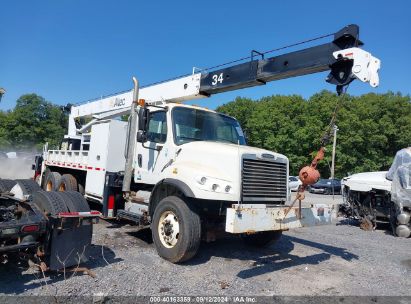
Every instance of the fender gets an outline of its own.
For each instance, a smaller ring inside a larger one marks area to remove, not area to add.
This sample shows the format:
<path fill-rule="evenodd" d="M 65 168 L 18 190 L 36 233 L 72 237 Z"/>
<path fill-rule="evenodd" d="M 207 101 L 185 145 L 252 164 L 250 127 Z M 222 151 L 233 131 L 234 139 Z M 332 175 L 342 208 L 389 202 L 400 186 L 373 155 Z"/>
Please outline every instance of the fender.
<path fill-rule="evenodd" d="M 180 180 L 169 178 L 165 178 L 157 183 L 154 187 L 151 193 L 153 194 L 156 193 L 157 188 L 164 184 L 173 186 L 180 190 L 185 196 L 191 198 L 195 198 L 195 196 L 193 192 L 189 186 L 185 183 Z M 154 211 L 153 207 L 155 207 L 153 200 L 155 196 L 156 195 L 151 195 L 149 201 L 149 214 L 152 215 Z"/>

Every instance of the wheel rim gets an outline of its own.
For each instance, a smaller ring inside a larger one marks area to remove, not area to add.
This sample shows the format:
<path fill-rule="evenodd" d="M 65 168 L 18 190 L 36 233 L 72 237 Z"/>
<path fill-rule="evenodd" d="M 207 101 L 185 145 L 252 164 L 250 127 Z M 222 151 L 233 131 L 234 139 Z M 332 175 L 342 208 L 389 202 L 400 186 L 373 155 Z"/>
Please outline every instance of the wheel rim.
<path fill-rule="evenodd" d="M 158 228 L 158 232 L 160 240 L 163 246 L 167 248 L 173 248 L 177 244 L 179 236 L 179 222 L 177 216 L 171 211 L 164 211 L 160 217 Z"/>
<path fill-rule="evenodd" d="M 48 181 L 46 185 L 46 191 L 52 191 L 53 190 L 53 186 L 51 181 Z"/>
<path fill-rule="evenodd" d="M 61 184 L 59 187 L 58 191 L 63 192 L 67 191 L 66 190 L 65 185 L 66 184 L 62 183 Z"/>

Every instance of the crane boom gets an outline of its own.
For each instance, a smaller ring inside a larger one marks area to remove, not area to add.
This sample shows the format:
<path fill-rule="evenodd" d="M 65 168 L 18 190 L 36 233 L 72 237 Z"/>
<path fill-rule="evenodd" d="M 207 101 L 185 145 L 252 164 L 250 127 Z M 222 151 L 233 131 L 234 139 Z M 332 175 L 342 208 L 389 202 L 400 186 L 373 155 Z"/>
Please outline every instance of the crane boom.
<path fill-rule="evenodd" d="M 380 61 L 369 53 L 359 48 L 363 43 L 358 40 L 360 28 L 356 25 L 349 25 L 334 34 L 334 38 L 332 42 L 264 59 L 264 53 L 252 51 L 249 61 L 215 70 L 195 73 L 191 75 L 145 87 L 140 90 L 140 98 L 144 99 L 149 103 L 160 101 L 165 102 L 179 102 L 208 97 L 215 94 L 266 84 L 267 82 L 330 70 L 326 81 L 337 86 L 337 91 L 355 79 L 359 79 L 363 82 L 369 82 L 371 86 L 375 87 L 379 84 L 378 73 L 380 66 Z M 69 128 L 68 137 L 76 136 L 78 132 L 87 129 L 92 122 L 78 130 L 75 123 L 75 119 L 80 117 L 93 116 L 96 120 L 110 118 L 129 113 L 133 99 L 133 91 L 126 92 L 77 106 L 72 106 L 69 121 Z M 262 59 L 253 59 L 257 55 Z"/>

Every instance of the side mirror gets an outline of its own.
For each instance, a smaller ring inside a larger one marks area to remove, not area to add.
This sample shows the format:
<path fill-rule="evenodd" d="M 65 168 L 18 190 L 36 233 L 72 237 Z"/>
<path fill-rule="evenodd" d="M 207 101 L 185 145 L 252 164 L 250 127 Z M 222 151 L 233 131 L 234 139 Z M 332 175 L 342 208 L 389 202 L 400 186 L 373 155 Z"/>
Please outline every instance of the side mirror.
<path fill-rule="evenodd" d="M 149 114 L 149 110 L 145 107 L 141 107 L 138 114 L 138 130 L 146 132 L 147 130 L 147 126 Z"/>
<path fill-rule="evenodd" d="M 137 135 L 137 142 L 145 143 L 147 140 L 146 132 L 142 131 L 143 130 L 138 130 Z"/>
<path fill-rule="evenodd" d="M 138 123 L 137 142 L 143 143 L 147 141 L 147 129 L 149 113 L 150 113 L 148 109 L 146 107 L 142 107 L 139 109 L 138 116 Z"/>

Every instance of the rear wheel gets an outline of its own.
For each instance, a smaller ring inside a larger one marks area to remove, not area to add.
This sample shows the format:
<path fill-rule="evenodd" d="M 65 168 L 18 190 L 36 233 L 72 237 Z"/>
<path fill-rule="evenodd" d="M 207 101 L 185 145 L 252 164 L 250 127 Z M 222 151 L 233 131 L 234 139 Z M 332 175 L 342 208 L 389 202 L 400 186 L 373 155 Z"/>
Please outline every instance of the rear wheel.
<path fill-rule="evenodd" d="M 188 260 L 196 254 L 200 245 L 201 239 L 201 226 L 200 217 L 188 200 L 184 200 L 175 196 L 169 196 L 160 201 L 154 212 L 152 224 L 152 232 L 153 240 L 159 255 L 170 262 L 176 263 Z"/>
<path fill-rule="evenodd" d="M 29 179 L 19 179 L 21 180 L 16 180 L 16 181 L 19 185 L 21 188 L 24 195 L 31 195 L 36 192 L 42 190 L 41 188 L 36 181 Z"/>
<path fill-rule="evenodd" d="M 0 179 L 0 193 L 3 192 L 8 192 L 15 186 L 16 182 L 17 181 L 6 179 Z"/>
<path fill-rule="evenodd" d="M 78 184 L 78 192 L 83 195 L 85 194 L 85 189 L 83 185 L 79 183 Z"/>
<path fill-rule="evenodd" d="M 44 183 L 43 188 L 46 191 L 55 191 L 57 190 L 61 180 L 61 176 L 59 172 L 46 171 Z"/>
<path fill-rule="evenodd" d="M 54 192 L 38 191 L 33 194 L 33 203 L 42 211 L 47 214 L 50 214 L 55 215 L 61 212 L 68 212 L 68 209 L 64 199 L 58 194 L 60 193 Z"/>
<path fill-rule="evenodd" d="M 57 188 L 59 192 L 60 191 L 78 191 L 78 186 L 76 178 L 73 175 L 69 174 L 65 174 L 63 175 L 62 176 L 60 182 Z"/>
<path fill-rule="evenodd" d="M 69 210 L 69 212 L 90 212 L 90 208 L 86 200 L 79 192 L 73 191 L 66 191 L 64 192 L 58 192 L 59 195 L 64 199 Z"/>
<path fill-rule="evenodd" d="M 259 232 L 252 234 L 246 234 L 242 236 L 242 238 L 244 242 L 247 246 L 258 247 L 263 247 L 268 246 L 274 243 L 280 239 L 282 235 L 282 231 L 280 230 L 278 231 L 267 231 Z"/>
<path fill-rule="evenodd" d="M 46 178 L 51 172 L 51 170 L 47 167 L 44 171 L 43 173 L 41 185 L 41 188 L 45 190 L 45 186 Z"/>
<path fill-rule="evenodd" d="M 42 190 L 40 186 L 33 180 L 27 179 L 24 180 L 23 179 L 17 180 L 16 181 L 16 185 L 9 192 L 13 193 L 14 197 L 22 200 L 25 200 L 27 196 L 29 196 L 38 191 Z"/>

